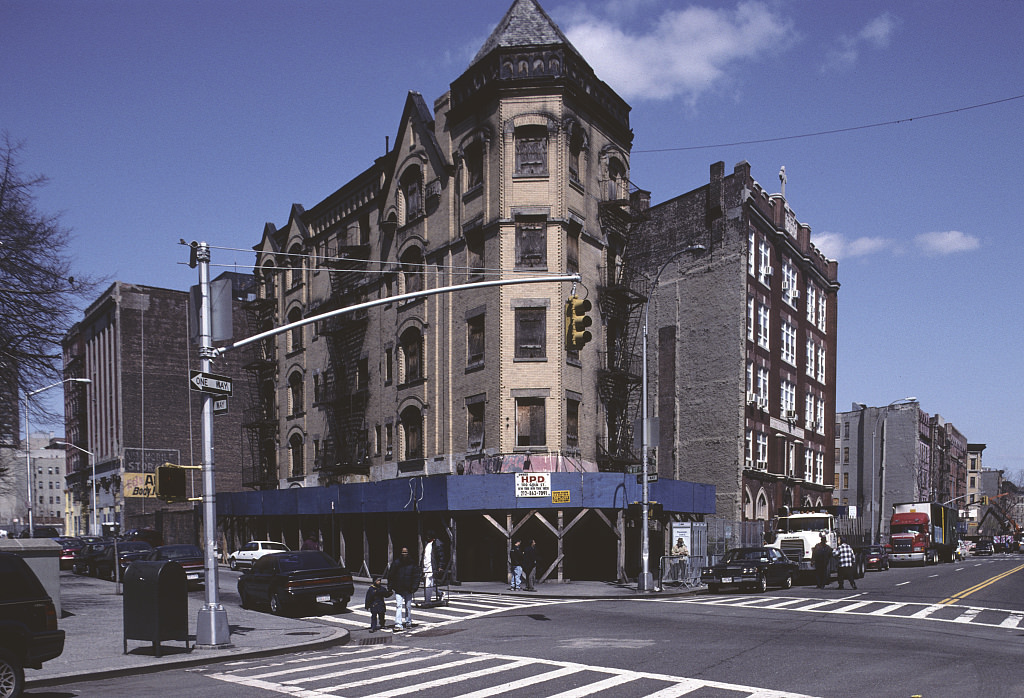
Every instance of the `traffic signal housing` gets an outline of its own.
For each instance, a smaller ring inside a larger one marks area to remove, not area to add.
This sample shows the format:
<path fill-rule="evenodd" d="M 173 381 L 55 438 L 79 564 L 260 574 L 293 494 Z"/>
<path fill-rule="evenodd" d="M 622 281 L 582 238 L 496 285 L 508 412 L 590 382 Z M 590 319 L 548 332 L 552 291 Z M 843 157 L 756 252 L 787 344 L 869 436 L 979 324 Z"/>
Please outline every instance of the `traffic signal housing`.
<path fill-rule="evenodd" d="M 187 480 L 186 475 L 188 468 L 181 466 L 167 463 L 156 468 L 156 497 L 168 503 L 189 501 L 186 492 Z"/>
<path fill-rule="evenodd" d="M 593 338 L 592 333 L 587 328 L 593 323 L 588 314 L 592 308 L 591 302 L 573 295 L 566 301 L 566 328 L 565 337 L 567 350 L 578 351 Z"/>

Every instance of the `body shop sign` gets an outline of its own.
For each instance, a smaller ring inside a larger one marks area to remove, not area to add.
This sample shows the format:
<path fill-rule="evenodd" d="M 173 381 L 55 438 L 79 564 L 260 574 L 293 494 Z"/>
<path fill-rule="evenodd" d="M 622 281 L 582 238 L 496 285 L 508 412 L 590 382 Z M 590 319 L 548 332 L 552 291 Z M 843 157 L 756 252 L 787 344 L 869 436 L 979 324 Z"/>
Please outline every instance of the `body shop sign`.
<path fill-rule="evenodd" d="M 544 497 L 546 498 L 551 496 L 551 482 L 549 473 L 515 473 L 515 497 Z"/>

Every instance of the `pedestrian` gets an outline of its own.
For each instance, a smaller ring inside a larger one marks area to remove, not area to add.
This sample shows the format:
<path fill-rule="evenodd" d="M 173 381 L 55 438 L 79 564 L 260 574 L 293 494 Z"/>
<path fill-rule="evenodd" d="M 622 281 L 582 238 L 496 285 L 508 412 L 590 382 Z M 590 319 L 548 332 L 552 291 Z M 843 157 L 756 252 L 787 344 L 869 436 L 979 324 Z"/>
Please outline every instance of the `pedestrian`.
<path fill-rule="evenodd" d="M 395 620 L 393 628 L 394 633 L 412 627 L 412 620 L 411 611 L 413 596 L 419 587 L 421 579 L 421 569 L 409 552 L 408 547 L 402 547 L 398 558 L 393 560 L 388 567 L 386 574 L 389 589 L 395 594 L 396 602 Z"/>
<path fill-rule="evenodd" d="M 678 581 L 684 582 L 688 577 L 688 548 L 683 538 L 679 537 L 676 541 L 671 550 L 671 555 L 679 558 L 674 564 L 672 568 Z"/>
<path fill-rule="evenodd" d="M 369 630 L 372 633 L 378 629 L 384 629 L 385 625 L 386 603 L 386 598 L 390 596 L 391 592 L 382 585 L 382 580 L 380 576 L 375 576 L 372 581 L 372 584 L 368 587 L 365 599 L 365 609 L 369 611 L 371 616 L 371 624 Z"/>
<path fill-rule="evenodd" d="M 510 590 L 518 590 L 522 589 L 524 556 L 520 540 L 514 540 L 512 546 L 509 558 L 512 575 L 512 580 Z"/>
<path fill-rule="evenodd" d="M 447 555 L 444 543 L 437 539 L 433 531 L 428 531 L 426 535 L 426 543 L 424 547 L 422 565 L 424 585 L 424 605 L 433 605 L 441 602 L 445 596 L 438 590 L 438 586 L 444 582 L 447 565 Z"/>
<path fill-rule="evenodd" d="M 523 569 L 526 583 L 525 590 L 531 592 L 535 592 L 535 582 L 537 563 L 536 540 L 530 539 L 528 543 L 523 549 Z"/>
<path fill-rule="evenodd" d="M 826 535 L 822 534 L 819 541 L 812 549 L 812 560 L 815 571 L 817 588 L 822 589 L 829 584 L 829 568 L 832 558 L 833 551 L 827 543 Z"/>
<path fill-rule="evenodd" d="M 834 554 L 838 559 L 838 581 L 839 589 L 843 589 L 844 580 L 848 580 L 852 588 L 856 590 L 855 575 L 856 556 L 852 548 L 844 539 L 840 539 L 839 544 Z"/>
<path fill-rule="evenodd" d="M 306 551 L 311 550 L 315 551 L 321 548 L 312 534 L 307 534 L 300 548 L 301 551 Z"/>

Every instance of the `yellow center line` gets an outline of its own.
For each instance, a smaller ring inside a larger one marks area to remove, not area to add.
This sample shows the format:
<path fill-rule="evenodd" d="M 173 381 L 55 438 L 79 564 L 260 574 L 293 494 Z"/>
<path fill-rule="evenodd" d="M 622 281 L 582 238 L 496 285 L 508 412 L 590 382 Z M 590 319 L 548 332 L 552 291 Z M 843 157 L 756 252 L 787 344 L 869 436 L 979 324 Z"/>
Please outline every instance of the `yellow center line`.
<path fill-rule="evenodd" d="M 981 582 L 939 602 L 942 605 L 949 605 L 955 603 L 960 600 L 1009 576 L 1014 573 L 1024 570 L 1024 564 L 1014 568 Z"/>

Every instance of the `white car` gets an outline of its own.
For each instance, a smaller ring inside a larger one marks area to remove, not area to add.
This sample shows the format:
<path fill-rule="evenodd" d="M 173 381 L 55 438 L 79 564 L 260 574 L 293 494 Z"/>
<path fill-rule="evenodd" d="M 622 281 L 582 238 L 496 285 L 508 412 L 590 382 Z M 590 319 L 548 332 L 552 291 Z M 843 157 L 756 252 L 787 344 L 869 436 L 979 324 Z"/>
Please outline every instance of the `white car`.
<path fill-rule="evenodd" d="M 228 563 L 231 570 L 235 570 L 241 567 L 252 567 L 255 561 L 266 554 L 281 552 L 290 552 L 290 550 L 285 544 L 272 541 L 250 541 L 240 549 L 230 554 L 228 558 Z"/>

